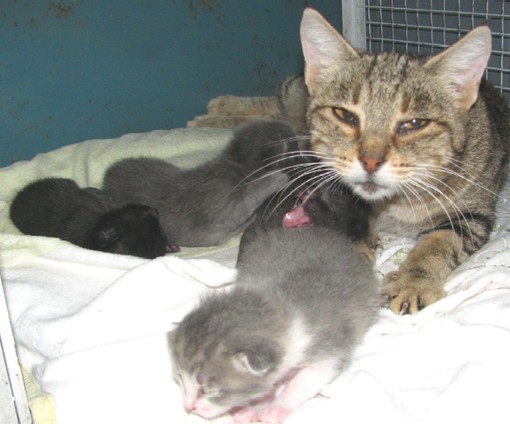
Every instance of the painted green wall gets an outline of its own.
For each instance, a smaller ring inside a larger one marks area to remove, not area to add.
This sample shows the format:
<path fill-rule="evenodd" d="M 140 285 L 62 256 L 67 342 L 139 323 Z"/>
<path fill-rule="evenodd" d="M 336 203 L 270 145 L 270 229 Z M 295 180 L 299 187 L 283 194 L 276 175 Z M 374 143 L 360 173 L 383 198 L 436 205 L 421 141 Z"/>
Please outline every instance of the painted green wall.
<path fill-rule="evenodd" d="M 207 100 L 222 94 L 245 95 L 271 95 L 285 76 L 302 71 L 302 54 L 299 42 L 299 23 L 304 6 L 304 1 L 288 0 L 190 0 L 186 1 L 86 0 L 51 1 L 33 0 L 0 0 L 0 166 L 31 158 L 36 154 L 88 139 L 117 137 L 125 133 L 183 126 L 195 116 L 206 113 Z M 341 22 L 340 0 L 318 0 L 311 3 L 338 28 Z"/>

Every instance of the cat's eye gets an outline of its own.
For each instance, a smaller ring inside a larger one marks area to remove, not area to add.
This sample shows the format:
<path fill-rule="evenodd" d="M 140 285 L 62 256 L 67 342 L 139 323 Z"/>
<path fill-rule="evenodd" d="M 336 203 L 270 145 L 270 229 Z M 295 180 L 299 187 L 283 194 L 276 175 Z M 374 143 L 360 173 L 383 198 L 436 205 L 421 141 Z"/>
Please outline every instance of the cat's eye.
<path fill-rule="evenodd" d="M 430 123 L 430 119 L 413 118 L 413 119 L 406 121 L 401 122 L 398 124 L 397 131 L 399 133 L 406 133 L 410 131 L 414 131 L 425 127 Z"/>
<path fill-rule="evenodd" d="M 358 118 L 355 114 L 351 112 L 346 109 L 339 107 L 332 107 L 333 114 L 334 114 L 336 118 L 345 123 L 355 128 L 359 127 L 359 122 Z"/>

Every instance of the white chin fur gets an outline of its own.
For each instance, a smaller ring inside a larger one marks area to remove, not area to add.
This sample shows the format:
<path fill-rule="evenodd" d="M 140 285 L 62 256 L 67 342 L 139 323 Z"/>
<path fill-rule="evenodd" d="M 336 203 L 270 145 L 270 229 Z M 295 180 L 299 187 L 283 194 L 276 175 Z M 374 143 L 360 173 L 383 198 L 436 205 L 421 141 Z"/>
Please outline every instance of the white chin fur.
<path fill-rule="evenodd" d="M 343 180 L 349 184 L 355 194 L 367 201 L 374 202 L 393 197 L 398 191 L 397 185 L 392 178 L 391 173 L 387 165 L 383 165 L 379 170 L 372 174 L 367 173 L 361 166 L 359 162 L 356 162 L 348 173 L 343 176 Z"/>
<path fill-rule="evenodd" d="M 395 194 L 395 190 L 385 187 L 377 185 L 373 183 L 365 183 L 361 184 L 350 185 L 354 193 L 365 200 L 370 202 L 374 202 L 393 197 Z"/>

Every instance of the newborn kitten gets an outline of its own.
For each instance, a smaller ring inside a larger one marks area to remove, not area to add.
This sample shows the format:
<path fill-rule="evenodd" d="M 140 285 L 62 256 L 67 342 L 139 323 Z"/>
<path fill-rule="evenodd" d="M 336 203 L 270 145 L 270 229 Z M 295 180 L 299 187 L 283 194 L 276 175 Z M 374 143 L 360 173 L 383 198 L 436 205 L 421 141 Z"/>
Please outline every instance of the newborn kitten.
<path fill-rule="evenodd" d="M 150 205 L 159 211 L 161 224 L 168 238 L 183 246 L 207 246 L 220 244 L 243 230 L 249 223 L 254 211 L 266 198 L 279 190 L 288 180 L 287 174 L 277 169 L 284 167 L 285 158 L 279 156 L 297 148 L 293 132 L 288 125 L 277 121 L 257 121 L 243 126 L 236 130 L 232 139 L 225 149 L 216 157 L 204 164 L 193 169 L 181 169 L 163 160 L 152 158 L 131 158 L 120 161 L 107 170 L 104 179 L 104 190 L 121 201 L 128 203 L 142 203 Z"/>
<path fill-rule="evenodd" d="M 145 205 L 127 205 L 118 209 L 100 190 L 93 188 L 80 188 L 72 179 L 58 178 L 46 178 L 30 183 L 17 194 L 10 207 L 10 218 L 21 232 L 31 235 L 57 237 L 88 249 L 152 258 L 165 255 L 166 251 L 175 251 L 179 248 L 168 246 L 167 239 L 159 224 L 157 211 Z"/>
<path fill-rule="evenodd" d="M 126 254 L 151 259 L 170 253 L 178 252 L 180 249 L 177 245 L 169 243 L 160 225 L 157 210 L 147 205 L 136 205 L 130 204 L 101 215 L 96 225 L 89 233 L 88 243 L 84 247 L 94 250 L 122 254 Z"/>
<path fill-rule="evenodd" d="M 315 188 L 307 189 L 303 192 L 294 189 L 285 189 L 278 195 L 273 196 L 264 202 L 256 211 L 254 220 L 244 232 L 240 241 L 239 254 L 243 251 L 247 242 L 258 236 L 261 231 L 266 231 L 277 228 L 285 228 L 290 229 L 311 226 L 322 226 L 347 236 L 354 242 L 357 250 L 365 254 L 370 261 L 375 262 L 373 250 L 377 243 L 376 237 L 371 234 L 369 221 L 370 211 L 370 205 L 355 196 L 345 187 L 338 186 L 329 188 Z M 290 190 L 290 195 L 286 191 Z"/>
<path fill-rule="evenodd" d="M 292 411 L 317 394 L 349 365 L 353 351 L 377 316 L 379 302 L 378 283 L 368 259 L 354 250 L 350 239 L 325 227 L 311 226 L 306 228 L 286 229 L 278 228 L 260 232 L 258 236 L 248 241 L 239 257 L 237 281 L 230 291 L 214 294 L 204 298 L 196 309 L 186 316 L 169 337 L 174 367 L 174 377 L 182 388 L 185 409 L 207 418 L 212 418 L 233 412 L 236 422 L 261 421 L 275 423 L 282 422 Z"/>

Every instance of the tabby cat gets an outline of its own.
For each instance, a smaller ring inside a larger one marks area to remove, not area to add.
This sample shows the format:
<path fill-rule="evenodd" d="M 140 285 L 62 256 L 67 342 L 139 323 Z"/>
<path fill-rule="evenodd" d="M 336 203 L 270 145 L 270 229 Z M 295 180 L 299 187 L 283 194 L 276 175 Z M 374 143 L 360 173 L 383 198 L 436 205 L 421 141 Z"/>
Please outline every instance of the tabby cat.
<path fill-rule="evenodd" d="M 386 276 L 383 293 L 390 309 L 399 314 L 416 312 L 445 296 L 444 283 L 454 269 L 487 242 L 495 221 L 495 204 L 507 174 L 510 129 L 508 108 L 500 93 L 482 79 L 491 51 L 491 32 L 487 26 L 477 27 L 456 43 L 441 53 L 431 57 L 420 57 L 394 52 L 368 53 L 356 51 L 317 11 L 306 9 L 301 23 L 301 38 L 305 61 L 305 79 L 295 78 L 285 84 L 283 106 L 287 108 L 286 114 L 295 125 L 297 115 L 303 110 L 303 98 L 307 99 L 306 118 L 313 150 L 336 178 L 351 188 L 354 193 L 372 205 L 375 231 L 398 231 L 400 236 L 418 236 L 418 241 L 398 270 Z"/>

